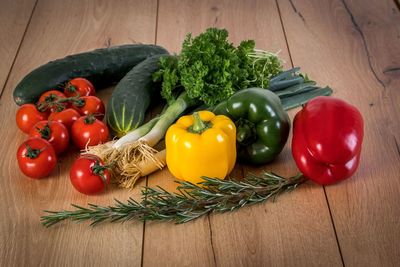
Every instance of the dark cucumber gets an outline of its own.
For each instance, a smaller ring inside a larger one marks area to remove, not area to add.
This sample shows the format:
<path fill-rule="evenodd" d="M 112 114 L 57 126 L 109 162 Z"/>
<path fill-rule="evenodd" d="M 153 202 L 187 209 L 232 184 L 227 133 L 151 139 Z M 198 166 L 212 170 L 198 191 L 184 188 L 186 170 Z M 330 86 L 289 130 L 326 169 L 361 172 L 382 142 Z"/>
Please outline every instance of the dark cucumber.
<path fill-rule="evenodd" d="M 165 54 L 163 55 L 156 55 L 148 58 L 140 63 L 129 71 L 121 81 L 117 85 L 113 91 L 108 103 L 106 110 L 106 119 L 109 127 L 116 136 L 120 137 L 132 130 L 135 129 L 143 123 L 145 113 L 149 106 L 151 100 L 160 98 L 155 95 L 159 95 L 159 91 L 157 91 L 157 86 L 153 83 L 152 74 L 159 69 L 159 59 L 163 56 L 168 56 Z"/>
<path fill-rule="evenodd" d="M 24 77 L 16 87 L 13 94 L 15 102 L 19 105 L 27 103 L 36 103 L 41 94 L 51 89 L 61 89 L 62 86 L 71 79 L 78 77 L 82 77 L 87 79 L 93 83 L 96 89 L 104 88 L 116 83 L 122 79 L 133 67 L 147 58 L 154 55 L 168 53 L 165 49 L 159 46 L 153 45 L 134 44 L 132 45 L 124 45 L 98 49 L 88 52 L 73 55 L 50 62 L 37 68 Z"/>

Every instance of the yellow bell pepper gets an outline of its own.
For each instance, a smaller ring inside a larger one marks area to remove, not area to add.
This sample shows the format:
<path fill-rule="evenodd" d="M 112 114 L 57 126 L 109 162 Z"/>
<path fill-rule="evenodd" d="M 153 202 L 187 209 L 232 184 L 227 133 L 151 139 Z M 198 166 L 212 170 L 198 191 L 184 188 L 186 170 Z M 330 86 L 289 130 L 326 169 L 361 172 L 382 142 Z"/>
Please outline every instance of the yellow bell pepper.
<path fill-rule="evenodd" d="M 182 116 L 174 125 L 170 126 L 166 134 L 165 140 L 166 146 L 166 160 L 168 168 L 173 175 L 180 179 L 195 183 L 203 181 L 202 176 L 224 179 L 232 170 L 235 164 L 236 158 L 236 128 L 234 123 L 227 117 L 223 115 L 216 115 L 208 111 L 195 112 L 193 115 Z"/>

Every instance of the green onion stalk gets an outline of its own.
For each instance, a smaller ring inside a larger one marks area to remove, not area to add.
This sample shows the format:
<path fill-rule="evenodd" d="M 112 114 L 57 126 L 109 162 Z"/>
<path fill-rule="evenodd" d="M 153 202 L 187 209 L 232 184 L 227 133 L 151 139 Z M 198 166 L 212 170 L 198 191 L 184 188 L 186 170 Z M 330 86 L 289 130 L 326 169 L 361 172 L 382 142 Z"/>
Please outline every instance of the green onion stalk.
<path fill-rule="evenodd" d="M 114 176 L 121 187 L 132 189 L 139 178 L 147 175 L 165 166 L 165 150 L 159 152 L 153 148 L 156 145 L 163 139 L 169 126 L 188 108 L 196 105 L 198 103 L 189 98 L 184 91 L 174 102 L 166 107 L 160 115 L 154 118 L 140 127 L 134 130 L 117 140 L 87 148 L 83 154 L 93 154 L 98 156 L 104 160 L 106 164 L 114 166 L 113 170 Z"/>

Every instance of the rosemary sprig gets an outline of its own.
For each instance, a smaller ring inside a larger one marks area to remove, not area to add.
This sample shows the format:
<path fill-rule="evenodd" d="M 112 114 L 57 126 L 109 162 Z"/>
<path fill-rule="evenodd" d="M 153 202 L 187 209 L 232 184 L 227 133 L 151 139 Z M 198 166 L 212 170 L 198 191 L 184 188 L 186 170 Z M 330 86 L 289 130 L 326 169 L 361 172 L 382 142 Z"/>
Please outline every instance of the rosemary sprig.
<path fill-rule="evenodd" d="M 240 181 L 234 180 L 223 180 L 205 177 L 200 186 L 189 182 L 176 181 L 179 184 L 177 193 L 171 193 L 160 187 L 153 188 L 145 186 L 142 190 L 142 200 L 139 202 L 130 197 L 126 204 L 116 199 L 114 206 L 101 206 L 89 203 L 87 208 L 72 204 L 75 210 L 69 211 L 44 211 L 48 214 L 41 217 L 41 221 L 44 226 L 48 227 L 65 220 L 69 220 L 77 222 L 88 221 L 92 221 L 91 226 L 105 221 L 116 222 L 122 222 L 130 220 L 151 221 L 173 221 L 176 223 L 185 223 L 198 218 L 210 212 L 223 212 L 232 211 L 244 206 L 260 203 L 271 199 L 274 201 L 280 194 L 292 190 L 305 181 L 305 178 L 300 174 L 293 177 L 287 178 L 271 173 L 265 172 L 260 175 L 249 174 L 245 179 Z"/>

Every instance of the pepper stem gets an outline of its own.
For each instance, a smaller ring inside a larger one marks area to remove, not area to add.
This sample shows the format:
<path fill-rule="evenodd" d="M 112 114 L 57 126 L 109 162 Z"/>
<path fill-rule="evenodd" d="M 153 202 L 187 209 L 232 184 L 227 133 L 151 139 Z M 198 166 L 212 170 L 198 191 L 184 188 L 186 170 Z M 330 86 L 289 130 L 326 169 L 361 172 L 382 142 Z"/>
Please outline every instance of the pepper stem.
<path fill-rule="evenodd" d="M 207 121 L 203 121 L 200 117 L 199 113 L 198 112 L 194 112 L 193 114 L 194 120 L 193 125 L 188 128 L 188 131 L 192 133 L 200 134 L 212 127 L 212 126 L 211 122 Z"/>
<path fill-rule="evenodd" d="M 203 131 L 206 127 L 205 123 L 202 121 L 198 112 L 194 112 L 193 115 L 194 119 L 194 123 L 192 128 L 194 132 L 199 132 Z"/>
<path fill-rule="evenodd" d="M 246 125 L 242 125 L 237 128 L 237 133 L 236 138 L 239 143 L 240 143 L 247 139 L 251 134 L 251 129 Z"/>
<path fill-rule="evenodd" d="M 238 143 L 245 145 L 247 145 L 253 142 L 257 139 L 256 126 L 251 122 L 245 119 L 242 118 L 238 120 L 235 123 L 237 129 L 236 134 L 236 139 Z"/>

